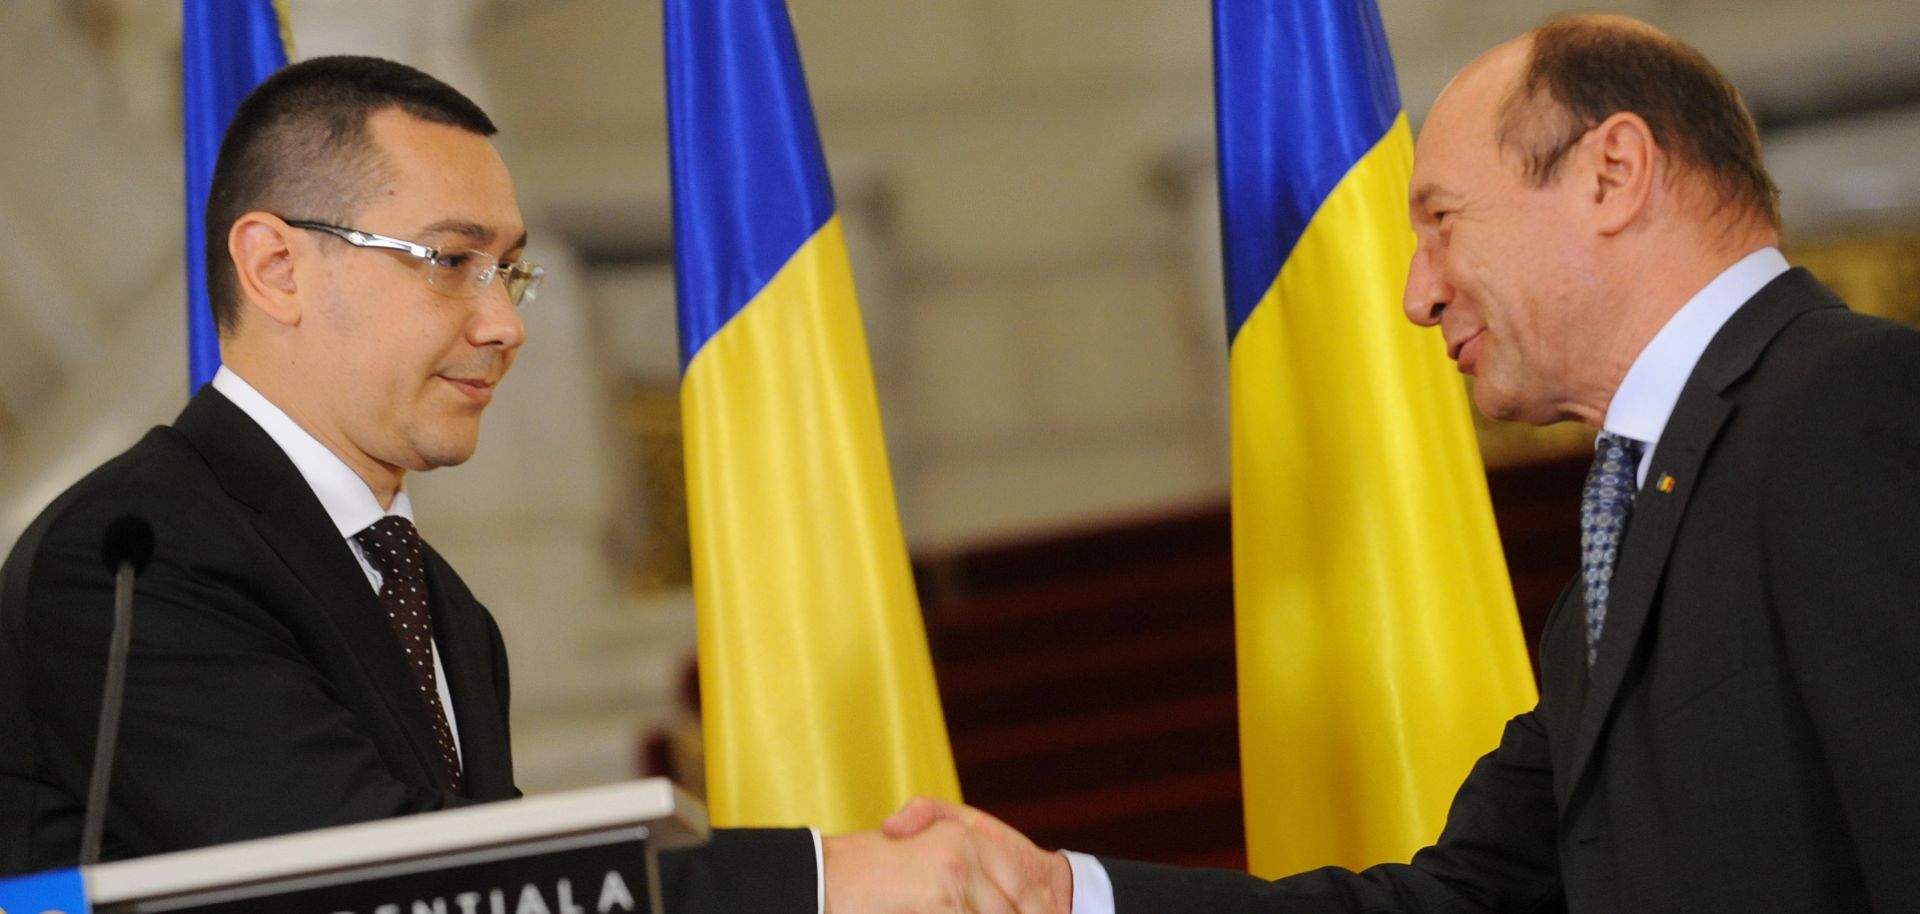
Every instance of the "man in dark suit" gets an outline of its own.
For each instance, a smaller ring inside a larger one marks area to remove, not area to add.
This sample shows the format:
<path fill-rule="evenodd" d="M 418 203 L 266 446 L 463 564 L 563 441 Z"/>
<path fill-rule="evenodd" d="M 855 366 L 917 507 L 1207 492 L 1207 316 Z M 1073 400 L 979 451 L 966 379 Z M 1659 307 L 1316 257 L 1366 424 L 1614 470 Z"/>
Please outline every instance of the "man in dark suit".
<path fill-rule="evenodd" d="M 1060 911 L 1176 911 L 1799 912 L 1920 910 L 1920 552 L 1920 332 L 1853 313 L 1803 270 L 1790 270 L 1778 251 L 1777 193 L 1762 165 L 1755 128 L 1732 88 L 1698 52 L 1630 19 L 1588 16 L 1559 19 L 1482 57 L 1458 76 L 1434 107 L 1417 144 L 1411 199 L 1418 244 L 1404 302 L 1410 320 L 1440 329 L 1485 414 L 1536 423 L 1576 418 L 1602 430 L 1583 505 L 1583 573 L 1561 597 L 1542 636 L 1542 698 L 1469 773 L 1437 842 L 1405 864 L 1309 872 L 1269 883 L 1249 876 L 1044 853 L 1002 824 L 971 810 L 916 800 L 888 826 L 902 835 L 929 821 L 958 820 L 994 849 L 988 874 L 1004 886 L 1044 885 Z"/>
<path fill-rule="evenodd" d="M 519 258 L 528 241 L 506 166 L 488 140 L 495 127 L 473 102 L 429 75 L 370 58 L 319 58 L 281 70 L 243 103 L 223 144 L 208 208 L 208 280 L 225 366 L 170 427 L 159 428 L 54 501 L 13 549 L 0 587 L 0 874 L 73 864 L 78 851 L 110 623 L 111 581 L 100 561 L 102 531 L 126 514 L 149 521 L 158 546 L 141 580 L 103 856 L 125 858 L 520 796 L 509 757 L 507 656 L 494 621 L 445 561 L 418 537 L 403 484 L 406 473 L 462 463 L 475 451 L 480 416 L 525 339 L 517 309 L 542 272 Z M 928 841 L 892 841 L 873 834 L 821 838 L 805 829 L 719 831 L 710 846 L 663 860 L 666 896 L 675 911 L 794 911 L 973 910 L 954 882 L 903 878 L 970 852 L 957 826 Z"/>

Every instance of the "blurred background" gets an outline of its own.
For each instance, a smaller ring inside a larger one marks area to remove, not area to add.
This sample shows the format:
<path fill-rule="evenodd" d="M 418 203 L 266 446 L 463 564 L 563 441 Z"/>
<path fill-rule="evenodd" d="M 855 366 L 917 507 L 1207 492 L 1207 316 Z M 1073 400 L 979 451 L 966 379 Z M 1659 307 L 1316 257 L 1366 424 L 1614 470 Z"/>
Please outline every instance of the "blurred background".
<path fill-rule="evenodd" d="M 793 0 L 790 4 L 854 261 L 899 497 L 966 794 L 1047 843 L 1170 861 L 1240 865 L 1227 513 L 1226 345 L 1218 260 L 1209 13 L 1200 0 Z M 491 111 L 549 282 L 525 313 L 532 339 L 488 416 L 479 455 L 469 466 L 409 479 L 423 530 L 499 617 L 513 654 L 515 750 L 522 787 L 532 793 L 665 771 L 697 782 L 699 754 L 681 457 L 659 4 L 631 0 L 287 0 L 295 57 L 358 52 L 408 61 L 456 85 Z M 0 546 L 7 546 L 54 494 L 186 403 L 178 5 L 147 0 L 11 0 L 0 7 L 0 252 Z M 1610 4 L 1697 45 L 1728 72 L 1753 107 L 1785 207 L 1790 255 L 1863 309 L 1920 321 L 1920 7 L 1907 0 L 1635 0 Z M 1592 431 L 1480 425 L 1481 438 L 1522 616 L 1531 633 L 1575 563 L 1575 504 Z M 1408 113 L 1416 125 L 1452 72 L 1486 48 L 1536 25 L 1560 5 L 1510 0 L 1380 0 Z"/>

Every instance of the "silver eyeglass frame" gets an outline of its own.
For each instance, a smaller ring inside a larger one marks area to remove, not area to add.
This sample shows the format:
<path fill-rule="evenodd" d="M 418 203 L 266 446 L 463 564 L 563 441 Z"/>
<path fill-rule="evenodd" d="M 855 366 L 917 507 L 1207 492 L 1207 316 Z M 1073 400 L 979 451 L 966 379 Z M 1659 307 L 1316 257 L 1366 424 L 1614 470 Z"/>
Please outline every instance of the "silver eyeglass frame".
<path fill-rule="evenodd" d="M 290 227 L 330 234 L 358 248 L 393 250 L 408 254 L 433 267 L 438 266 L 441 255 L 447 251 L 398 238 L 317 221 L 285 219 Z M 526 284 L 517 299 L 510 295 L 510 301 L 517 308 L 536 297 L 536 291 L 545 274 L 544 267 L 527 261 L 502 261 L 482 251 L 468 249 L 488 259 L 486 273 L 472 293 L 464 295 L 432 282 L 429 272 L 429 286 L 457 297 L 475 297 L 500 274 L 505 273 L 509 278 L 509 291 L 513 273 L 522 273 L 526 278 Z"/>

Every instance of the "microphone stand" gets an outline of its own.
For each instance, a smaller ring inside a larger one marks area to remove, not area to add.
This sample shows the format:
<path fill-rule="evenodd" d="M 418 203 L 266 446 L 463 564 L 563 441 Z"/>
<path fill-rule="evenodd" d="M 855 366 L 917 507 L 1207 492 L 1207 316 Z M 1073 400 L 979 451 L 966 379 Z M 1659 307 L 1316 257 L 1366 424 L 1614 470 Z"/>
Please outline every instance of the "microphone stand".
<path fill-rule="evenodd" d="M 103 548 L 114 575 L 114 597 L 113 618 L 83 831 L 79 863 L 84 866 L 98 863 L 103 833 L 109 785 L 116 747 L 130 644 L 132 603 L 137 572 L 153 552 L 152 528 L 142 519 L 124 516 L 109 526 Z"/>

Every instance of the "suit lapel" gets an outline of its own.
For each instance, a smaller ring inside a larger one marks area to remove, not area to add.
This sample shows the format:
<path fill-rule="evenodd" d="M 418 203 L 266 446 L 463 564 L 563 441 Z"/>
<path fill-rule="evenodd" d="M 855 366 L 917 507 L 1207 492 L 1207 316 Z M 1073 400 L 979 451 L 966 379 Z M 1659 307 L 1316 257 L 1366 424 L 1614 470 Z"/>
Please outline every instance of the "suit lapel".
<path fill-rule="evenodd" d="M 390 728 L 403 735 L 415 760 L 416 775 L 439 789 L 452 790 L 433 737 L 433 725 L 398 640 L 362 568 L 302 476 L 276 444 L 250 417 L 209 386 L 196 395 L 174 425 L 201 454 L 228 493 L 255 512 L 252 521 L 256 530 L 336 626 L 380 694 Z"/>
<path fill-rule="evenodd" d="M 1574 757 L 1573 782 L 1577 782 L 1596 745 L 1648 620 L 1681 521 L 1705 455 L 1731 412 L 1731 406 L 1717 395 L 1682 398 L 1661 438 L 1647 476 L 1649 483 L 1635 498 L 1628 526 L 1619 548 L 1603 632 L 1594 665 L 1589 672 Z M 1683 482 L 1668 492 L 1660 492 L 1657 483 L 1665 474 Z"/>
<path fill-rule="evenodd" d="M 1845 307 L 1803 269 L 1793 269 L 1777 278 L 1740 308 L 1710 343 L 1688 379 L 1661 436 L 1619 548 L 1605 624 L 1594 665 L 1588 674 L 1568 783 L 1569 796 L 1582 779 L 1603 736 L 1617 700 L 1639 656 L 1639 646 L 1651 618 L 1684 513 L 1720 432 L 1735 411 L 1725 392 L 1753 368 L 1769 343 L 1796 317 L 1820 307 Z M 1661 491 L 1662 478 L 1673 478 L 1672 491 Z"/>
<path fill-rule="evenodd" d="M 483 616 L 483 609 L 441 556 L 428 545 L 425 552 L 434 630 L 458 728 L 463 771 L 469 797 L 484 800 L 517 796 L 513 782 L 508 731 L 494 681 L 493 639 Z"/>

